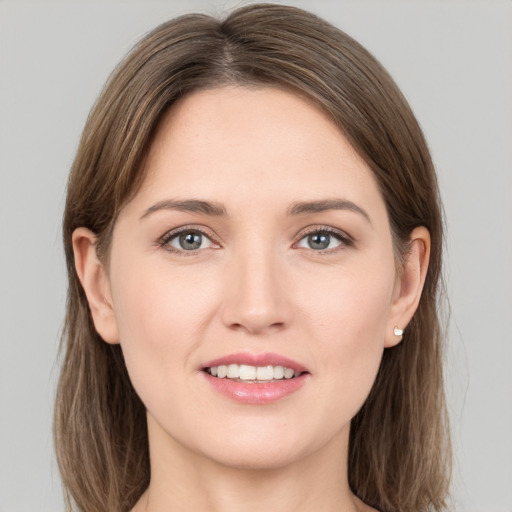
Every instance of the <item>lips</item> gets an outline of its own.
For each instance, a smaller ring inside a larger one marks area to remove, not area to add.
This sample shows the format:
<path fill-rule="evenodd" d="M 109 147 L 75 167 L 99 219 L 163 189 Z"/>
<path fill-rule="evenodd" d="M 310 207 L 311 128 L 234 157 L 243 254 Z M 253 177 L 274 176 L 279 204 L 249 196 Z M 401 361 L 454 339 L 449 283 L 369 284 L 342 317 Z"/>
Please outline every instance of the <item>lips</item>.
<path fill-rule="evenodd" d="M 202 367 L 202 373 L 210 385 L 218 392 L 234 401 L 250 404 L 262 404 L 277 401 L 299 390 L 308 379 L 309 373 L 304 366 L 290 359 L 277 354 L 269 353 L 259 354 L 240 353 L 228 355 L 208 362 Z"/>

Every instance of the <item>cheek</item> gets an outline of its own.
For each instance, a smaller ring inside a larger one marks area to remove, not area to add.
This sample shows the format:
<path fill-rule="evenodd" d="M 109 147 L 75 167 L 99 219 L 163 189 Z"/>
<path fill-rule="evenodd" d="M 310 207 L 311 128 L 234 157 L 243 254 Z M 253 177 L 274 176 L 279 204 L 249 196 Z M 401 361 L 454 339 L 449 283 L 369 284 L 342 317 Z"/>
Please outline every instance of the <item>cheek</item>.
<path fill-rule="evenodd" d="M 184 368 L 191 369 L 191 358 L 201 338 L 197 335 L 203 328 L 207 318 L 207 312 L 210 299 L 207 291 L 194 280 L 199 278 L 183 272 L 176 272 L 169 276 L 169 269 L 161 266 L 138 265 L 138 268 L 123 269 L 122 265 L 118 265 L 118 279 L 112 279 L 116 284 L 112 291 L 121 345 L 130 377 L 137 391 L 149 408 L 152 401 L 151 395 L 168 389 L 169 383 L 175 381 L 179 386 L 178 377 Z"/>
<path fill-rule="evenodd" d="M 386 264 L 361 264 L 359 269 L 341 270 L 336 269 L 320 279 L 316 276 L 312 277 L 309 282 L 300 287 L 309 292 L 302 295 L 302 301 L 304 305 L 304 312 L 308 317 L 308 323 L 326 334 L 320 339 L 331 340 L 335 337 L 356 342 L 358 339 L 382 344 L 385 332 L 386 324 L 390 311 L 394 285 L 394 272 L 393 261 Z"/>
<path fill-rule="evenodd" d="M 304 329 L 309 329 L 309 337 L 314 339 L 321 373 L 327 376 L 326 384 L 329 392 L 334 394 L 331 403 L 333 407 L 341 407 L 344 400 L 344 407 L 350 402 L 351 414 L 355 414 L 364 401 L 372 386 L 378 370 L 383 353 L 387 324 L 391 305 L 394 281 L 394 268 L 392 260 L 385 268 L 381 265 L 367 266 L 365 271 L 345 273 L 341 272 L 324 281 L 324 290 L 317 290 L 304 299 L 310 306 L 304 310 Z"/>
<path fill-rule="evenodd" d="M 122 343 L 137 342 L 156 348 L 161 344 L 167 346 L 177 339 L 171 333 L 178 333 L 185 346 L 188 335 L 193 333 L 204 319 L 203 313 L 210 299 L 211 291 L 203 284 L 209 282 L 198 272 L 191 272 L 171 266 L 162 257 L 155 257 L 153 261 L 149 258 L 119 260 L 111 281 L 117 285 L 112 290 L 119 330 Z"/>

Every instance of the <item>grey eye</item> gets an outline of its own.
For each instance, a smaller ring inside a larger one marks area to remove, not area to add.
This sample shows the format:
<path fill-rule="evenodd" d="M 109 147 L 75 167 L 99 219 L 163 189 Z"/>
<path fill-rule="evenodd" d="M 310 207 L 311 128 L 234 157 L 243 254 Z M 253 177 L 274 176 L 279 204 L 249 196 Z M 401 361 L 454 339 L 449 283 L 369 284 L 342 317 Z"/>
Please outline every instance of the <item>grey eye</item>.
<path fill-rule="evenodd" d="M 339 246 L 343 243 L 340 237 L 333 233 L 326 231 L 317 231 L 308 234 L 302 238 L 299 242 L 298 247 L 312 249 L 318 251 L 329 249 L 332 249 Z"/>
<path fill-rule="evenodd" d="M 202 239 L 202 235 L 198 233 L 186 233 L 179 236 L 179 243 L 181 248 L 185 250 L 195 250 L 201 247 Z"/>
<path fill-rule="evenodd" d="M 175 235 L 169 240 L 168 245 L 176 249 L 186 251 L 192 251 L 207 248 L 212 244 L 208 237 L 200 232 L 196 231 L 185 231 Z"/>
<path fill-rule="evenodd" d="M 320 250 L 328 248 L 331 240 L 331 235 L 324 233 L 316 233 L 314 234 L 308 235 L 307 240 L 308 238 L 308 244 L 310 248 Z"/>

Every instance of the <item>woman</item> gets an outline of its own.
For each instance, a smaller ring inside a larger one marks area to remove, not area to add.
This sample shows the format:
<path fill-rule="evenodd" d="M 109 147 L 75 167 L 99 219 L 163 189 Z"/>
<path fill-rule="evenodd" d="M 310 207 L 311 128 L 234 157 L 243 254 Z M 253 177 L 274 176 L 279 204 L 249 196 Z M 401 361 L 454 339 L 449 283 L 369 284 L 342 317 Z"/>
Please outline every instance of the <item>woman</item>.
<path fill-rule="evenodd" d="M 66 353 L 57 397 L 55 433 L 59 464 L 69 498 L 83 511 L 252 510 L 266 506 L 274 510 L 416 511 L 445 509 L 449 452 L 442 379 L 441 344 L 436 305 L 441 266 L 442 227 L 436 177 L 422 133 L 407 104 L 386 71 L 356 42 L 319 18 L 295 8 L 265 4 L 243 7 L 221 21 L 200 15 L 184 16 L 159 26 L 135 47 L 113 74 L 88 119 L 69 180 L 63 229 L 70 284 L 65 332 Z"/>

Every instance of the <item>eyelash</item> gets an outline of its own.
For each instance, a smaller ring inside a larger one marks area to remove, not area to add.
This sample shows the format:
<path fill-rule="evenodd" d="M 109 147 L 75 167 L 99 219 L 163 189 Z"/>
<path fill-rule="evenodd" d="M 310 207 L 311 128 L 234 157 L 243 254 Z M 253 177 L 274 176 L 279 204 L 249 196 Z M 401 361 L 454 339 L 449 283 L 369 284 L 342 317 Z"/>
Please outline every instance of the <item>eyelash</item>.
<path fill-rule="evenodd" d="M 316 254 L 322 254 L 333 253 L 348 247 L 353 247 L 355 243 L 354 239 L 344 232 L 328 226 L 314 226 L 300 233 L 298 241 L 293 244 L 295 246 L 310 235 L 327 233 L 327 234 L 333 237 L 340 242 L 340 246 L 334 248 L 319 250 L 309 249 Z"/>
<path fill-rule="evenodd" d="M 197 255 L 202 249 L 190 250 L 178 249 L 171 246 L 170 242 L 183 234 L 192 233 L 200 234 L 206 238 L 214 245 L 219 246 L 219 244 L 213 240 L 214 238 L 211 233 L 198 226 L 182 226 L 165 233 L 157 242 L 158 246 L 167 251 L 182 256 L 190 256 Z"/>
<path fill-rule="evenodd" d="M 196 255 L 204 249 L 199 248 L 195 250 L 187 250 L 174 248 L 170 244 L 171 241 L 186 233 L 197 233 L 205 237 L 215 246 L 220 247 L 219 243 L 215 242 L 214 238 L 211 233 L 200 227 L 194 226 L 182 226 L 166 233 L 161 237 L 157 241 L 158 246 L 169 252 L 182 256 L 191 256 Z M 300 233 L 298 240 L 294 242 L 293 247 L 300 249 L 297 245 L 308 236 L 325 233 L 333 237 L 341 243 L 339 247 L 316 250 L 309 248 L 313 253 L 322 254 L 336 252 L 344 248 L 354 246 L 354 240 L 346 233 L 328 226 L 315 226 Z"/>

